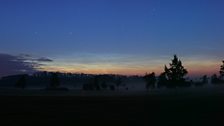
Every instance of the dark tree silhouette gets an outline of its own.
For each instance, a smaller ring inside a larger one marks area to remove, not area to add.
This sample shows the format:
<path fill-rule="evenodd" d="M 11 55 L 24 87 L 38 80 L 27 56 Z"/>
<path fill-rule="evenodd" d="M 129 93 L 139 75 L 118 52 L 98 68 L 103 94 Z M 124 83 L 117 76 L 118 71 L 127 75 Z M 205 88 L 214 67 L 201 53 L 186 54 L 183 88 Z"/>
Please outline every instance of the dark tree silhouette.
<path fill-rule="evenodd" d="M 103 89 L 107 89 L 108 86 L 104 80 L 101 84 L 101 86 Z"/>
<path fill-rule="evenodd" d="M 166 86 L 166 85 L 168 82 L 168 80 L 166 76 L 165 72 L 164 72 L 160 74 L 158 78 L 158 83 L 157 84 L 158 88 L 160 88 Z"/>
<path fill-rule="evenodd" d="M 93 84 L 96 90 L 101 90 L 99 82 L 100 81 L 98 76 L 96 76 L 95 75 Z"/>
<path fill-rule="evenodd" d="M 60 81 L 58 75 L 58 73 L 52 73 L 50 81 L 50 88 L 58 88 L 60 85 Z"/>
<path fill-rule="evenodd" d="M 220 74 L 220 78 L 223 79 L 224 75 L 224 60 L 222 61 L 223 63 L 220 67 L 220 72 L 219 70 Z"/>
<path fill-rule="evenodd" d="M 115 83 L 117 87 L 118 90 L 120 86 L 121 86 L 122 82 L 122 81 L 121 77 L 118 77 L 115 81 Z"/>
<path fill-rule="evenodd" d="M 202 76 L 200 79 L 202 81 L 192 83 L 196 86 L 196 87 L 206 85 L 204 84 L 208 84 L 208 79 L 207 75 Z M 192 82 L 193 82 L 193 81 L 192 80 Z"/>
<path fill-rule="evenodd" d="M 16 83 L 15 87 L 24 89 L 26 86 L 26 79 L 27 75 L 21 75 L 21 76 L 17 82 Z"/>
<path fill-rule="evenodd" d="M 214 84 L 218 84 L 220 81 L 216 74 L 213 74 L 211 77 L 211 83 Z"/>
<path fill-rule="evenodd" d="M 207 75 L 204 75 L 202 78 L 202 83 L 204 84 L 208 84 L 208 79 Z"/>
<path fill-rule="evenodd" d="M 150 87 L 155 88 L 156 79 L 155 74 L 153 71 L 152 73 L 148 74 L 147 73 L 144 77 L 145 82 L 146 80 L 146 88 L 148 91 Z"/>
<path fill-rule="evenodd" d="M 175 54 L 173 60 L 172 58 L 172 63 L 168 64 L 170 65 L 170 68 L 167 68 L 166 64 L 165 67 L 166 68 L 164 68 L 166 76 L 169 82 L 167 83 L 167 87 L 185 86 L 186 80 L 185 82 L 184 76 L 187 75 L 188 72 L 187 71 L 182 65 L 182 63 Z"/>

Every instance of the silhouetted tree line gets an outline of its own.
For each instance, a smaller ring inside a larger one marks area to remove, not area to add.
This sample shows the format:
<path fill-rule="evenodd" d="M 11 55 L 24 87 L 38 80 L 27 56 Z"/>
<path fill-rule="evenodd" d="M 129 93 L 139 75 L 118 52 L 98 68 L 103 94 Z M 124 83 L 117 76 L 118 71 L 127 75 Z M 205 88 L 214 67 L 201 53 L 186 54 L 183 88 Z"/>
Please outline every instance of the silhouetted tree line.
<path fill-rule="evenodd" d="M 154 72 L 151 72 L 153 73 L 147 74 L 145 75 L 144 78 L 146 82 L 146 88 L 148 91 L 151 86 L 151 88 L 155 88 L 156 81 L 156 77 Z"/>
<path fill-rule="evenodd" d="M 126 76 L 116 75 L 97 75 L 93 76 L 94 77 L 88 79 L 88 82 L 83 85 L 83 90 L 110 90 L 114 91 L 115 89 L 119 89 L 120 86 L 125 86 L 125 85 L 122 80 L 125 78 L 126 78 Z"/>
<path fill-rule="evenodd" d="M 38 86 L 42 85 L 42 87 L 46 87 L 47 90 L 69 90 L 66 88 L 62 86 L 66 85 L 70 85 L 69 84 L 75 87 L 77 85 L 82 85 L 82 89 L 85 90 L 117 90 L 121 87 L 123 86 L 124 88 L 125 84 L 123 82 L 124 79 L 128 77 L 120 75 L 114 75 L 110 74 L 104 75 L 82 74 L 84 73 L 78 74 L 67 73 L 53 72 L 49 72 L 43 71 L 45 72 L 38 72 L 31 75 L 24 74 L 20 75 L 15 75 L 4 77 L 1 78 L 0 82 L 0 86 L 4 85 L 9 86 L 9 85 L 14 86 L 14 87 L 23 89 L 27 87 L 27 86 L 31 86 L 35 85 Z"/>
<path fill-rule="evenodd" d="M 15 87 L 24 89 L 26 86 L 26 82 L 27 84 L 26 80 L 28 75 L 24 74 L 25 75 L 20 75 L 20 76 L 17 81 L 15 85 Z"/>
<path fill-rule="evenodd" d="M 118 90 L 122 87 L 128 90 L 126 83 L 137 83 L 140 81 L 145 80 L 146 84 L 146 89 L 149 90 L 149 89 L 166 87 L 167 88 L 184 87 L 188 87 L 192 85 L 197 86 L 202 86 L 209 83 L 209 78 L 212 84 L 224 84 L 224 61 L 222 61 L 222 65 L 220 67 L 219 75 L 213 74 L 210 79 L 207 75 L 204 75 L 197 81 L 186 79 L 186 76 L 188 73 L 187 69 L 184 68 L 180 59 L 175 55 L 174 56 L 169 66 L 165 65 L 164 70 L 159 76 L 156 76 L 154 72 L 150 73 L 146 73 L 146 75 L 142 77 L 143 76 L 128 76 L 109 74 L 96 75 L 90 74 L 82 74 L 84 73 L 78 74 L 69 73 L 51 72 L 46 72 L 46 71 L 34 73 L 33 75 L 21 74 L 23 75 L 14 75 L 1 78 L 0 82 L 0 86 L 14 85 L 14 87 L 23 89 L 29 86 L 36 85 L 40 85 L 44 86 L 48 90 L 69 90 L 63 86 L 67 84 L 75 86 L 82 84 L 82 90 L 110 90 L 115 91 L 113 90 Z"/>
<path fill-rule="evenodd" d="M 219 75 L 220 74 L 219 76 L 215 74 L 214 73 L 211 77 L 211 83 L 216 84 L 223 84 L 224 82 L 224 60 L 221 62 L 223 63 L 220 67 Z"/>
<path fill-rule="evenodd" d="M 208 79 L 207 75 L 205 75 L 201 77 L 200 80 L 201 81 L 191 82 L 195 84 L 194 85 L 198 87 L 199 86 L 204 86 L 202 85 L 208 84 L 209 77 Z"/>
<path fill-rule="evenodd" d="M 169 69 L 165 64 L 164 71 L 164 72 L 159 75 L 158 80 L 158 87 L 162 87 L 164 86 L 168 88 L 181 87 L 189 86 L 190 84 L 190 82 L 186 81 L 187 80 L 183 77 L 187 75 L 188 71 L 183 67 L 182 63 L 175 54 L 173 59 L 171 63 L 169 65 Z M 154 71 L 153 73 L 144 75 L 144 78 L 147 84 L 146 83 L 147 90 L 151 84 L 151 87 L 155 88 L 156 81 L 156 77 Z"/>
<path fill-rule="evenodd" d="M 224 79 L 224 60 L 221 62 L 223 63 L 220 67 L 220 78 L 223 79 Z"/>
<path fill-rule="evenodd" d="M 200 78 L 200 81 L 187 80 L 185 77 L 188 73 L 188 72 L 184 67 L 182 64 L 181 59 L 180 61 L 176 55 L 174 55 L 174 57 L 169 65 L 169 69 L 165 64 L 164 71 L 165 72 L 161 73 L 158 77 L 156 77 L 154 72 L 147 74 L 143 77 L 146 82 L 146 87 L 147 91 L 151 86 L 151 88 L 155 88 L 157 83 L 157 87 L 159 88 L 164 87 L 170 88 L 181 87 L 188 87 L 192 85 L 198 86 L 202 86 L 209 83 L 209 79 L 206 74 Z M 211 76 L 211 83 L 214 84 L 224 84 L 224 61 L 222 61 L 223 63 L 223 65 L 221 65 L 219 73 L 220 73 L 220 75 L 219 77 L 215 74 Z"/>

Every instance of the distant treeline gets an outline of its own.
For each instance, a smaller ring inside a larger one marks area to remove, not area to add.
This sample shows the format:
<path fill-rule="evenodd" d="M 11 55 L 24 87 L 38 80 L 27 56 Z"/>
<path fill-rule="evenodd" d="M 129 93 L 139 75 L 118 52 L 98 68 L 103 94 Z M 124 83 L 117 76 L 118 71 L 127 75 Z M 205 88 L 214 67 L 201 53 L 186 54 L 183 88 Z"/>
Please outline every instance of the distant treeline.
<path fill-rule="evenodd" d="M 127 86 L 123 83 L 124 79 L 126 82 L 127 80 L 135 82 L 143 78 L 139 76 L 125 76 L 121 75 L 105 74 L 100 75 L 86 74 L 81 73 L 81 74 L 64 73 L 56 72 L 49 72 L 43 71 L 45 72 L 38 72 L 31 75 L 25 74 L 2 77 L 0 81 L 0 87 L 8 87 L 25 88 L 28 86 L 37 86 L 46 87 L 46 89 L 51 90 L 68 90 L 63 86 L 68 85 L 70 85 L 74 87 L 78 85 L 82 85 L 81 89 L 86 90 L 115 90 L 121 87 L 128 89 L 129 88 L 124 86 Z"/>
<path fill-rule="evenodd" d="M 45 87 L 48 90 L 69 90 L 63 86 L 69 84 L 73 86 L 81 85 L 83 90 L 117 90 L 121 87 L 126 90 L 128 90 L 128 83 L 132 82 L 133 83 L 137 83 L 140 81 L 145 81 L 145 86 L 147 90 L 151 88 L 160 88 L 164 87 L 168 88 L 183 87 L 188 87 L 192 85 L 197 86 L 202 86 L 210 82 L 208 81 L 210 80 L 212 84 L 224 84 L 224 61 L 220 68 L 219 75 L 214 74 L 210 78 L 206 75 L 202 76 L 199 81 L 195 81 L 184 78 L 188 73 L 187 69 L 185 69 L 181 62 L 175 54 L 168 68 L 165 64 L 164 71 L 157 77 L 154 72 L 148 73 L 144 76 L 129 76 L 109 74 L 96 75 L 92 74 L 82 74 L 84 73 L 78 74 L 69 73 L 51 72 L 38 72 L 31 75 L 26 74 L 9 76 L 1 78 L 0 83 L 0 87 L 6 87 L 11 86 L 24 89 L 28 86 L 33 86 L 33 85 Z"/>
<path fill-rule="evenodd" d="M 204 85 L 208 83 L 209 79 L 207 75 L 203 75 L 200 79 L 200 81 L 187 80 L 185 77 L 188 73 L 187 69 L 185 69 L 181 62 L 175 54 L 174 57 L 169 65 L 169 69 L 165 64 L 164 68 L 164 72 L 162 72 L 157 79 L 154 72 L 145 75 L 144 78 L 146 82 L 146 89 L 153 88 L 155 88 L 156 83 L 157 85 L 157 87 L 165 87 L 169 88 L 180 87 L 188 87 L 192 85 L 196 86 L 200 86 Z M 220 72 L 219 70 L 220 75 L 218 77 L 216 74 L 212 75 L 210 79 L 212 84 L 224 84 L 224 61 L 222 61 L 223 63 L 220 67 Z"/>

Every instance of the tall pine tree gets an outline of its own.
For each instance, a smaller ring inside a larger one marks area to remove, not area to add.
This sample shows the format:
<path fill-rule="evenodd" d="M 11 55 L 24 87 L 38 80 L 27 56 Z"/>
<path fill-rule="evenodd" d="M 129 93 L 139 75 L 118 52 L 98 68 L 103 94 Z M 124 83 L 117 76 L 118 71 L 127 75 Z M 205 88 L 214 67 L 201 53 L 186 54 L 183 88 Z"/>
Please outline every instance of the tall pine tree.
<path fill-rule="evenodd" d="M 166 83 L 167 87 L 185 86 L 183 85 L 185 85 L 185 81 L 184 76 L 187 75 L 188 71 L 183 67 L 182 63 L 175 54 L 174 57 L 175 58 L 173 58 L 171 63 L 170 64 L 169 63 L 170 67 L 169 69 L 165 64 L 165 69 L 164 67 L 165 72 L 164 72 L 167 78 L 168 82 L 167 85 Z"/>

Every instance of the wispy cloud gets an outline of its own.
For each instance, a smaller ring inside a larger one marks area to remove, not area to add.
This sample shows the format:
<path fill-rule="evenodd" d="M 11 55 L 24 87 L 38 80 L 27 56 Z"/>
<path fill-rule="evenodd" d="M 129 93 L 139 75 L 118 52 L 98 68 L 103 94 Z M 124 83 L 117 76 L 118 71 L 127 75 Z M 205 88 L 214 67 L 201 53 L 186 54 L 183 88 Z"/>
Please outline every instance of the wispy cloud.
<path fill-rule="evenodd" d="M 0 76 L 4 76 L 13 74 L 30 73 L 35 72 L 36 70 L 35 68 L 38 64 L 28 62 L 24 62 L 26 61 L 22 59 L 18 56 L 15 56 L 7 54 L 0 54 Z"/>
<path fill-rule="evenodd" d="M 53 62 L 53 60 L 48 58 L 42 57 L 37 59 L 36 60 L 36 61 L 41 62 Z"/>
<path fill-rule="evenodd" d="M 36 58 L 28 54 L 22 54 L 17 56 L 8 54 L 1 54 L 0 52 L 0 76 L 4 76 L 16 74 L 21 74 L 28 73 L 26 74 L 32 73 L 38 71 L 38 68 L 44 65 L 45 62 L 52 62 L 54 61 L 48 58 L 43 57 L 39 58 Z"/>

